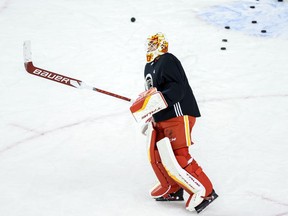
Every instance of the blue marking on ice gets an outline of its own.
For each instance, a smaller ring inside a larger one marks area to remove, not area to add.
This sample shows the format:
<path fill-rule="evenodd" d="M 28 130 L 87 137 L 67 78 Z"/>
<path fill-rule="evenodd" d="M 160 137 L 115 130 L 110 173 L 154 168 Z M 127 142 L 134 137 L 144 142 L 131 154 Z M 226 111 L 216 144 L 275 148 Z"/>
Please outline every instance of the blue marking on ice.
<path fill-rule="evenodd" d="M 230 29 L 243 32 L 253 36 L 274 37 L 283 37 L 288 39 L 288 2 L 279 2 L 275 0 L 268 0 L 264 2 L 260 1 L 246 1 L 236 2 L 210 7 L 198 12 L 198 16 L 202 19 L 209 23 L 223 28 L 226 26 L 230 26 Z M 268 33 L 261 33 L 261 30 L 266 30 Z M 257 21 L 257 24 L 253 24 L 252 21 Z M 255 6 L 255 8 L 250 8 L 251 6 Z"/>

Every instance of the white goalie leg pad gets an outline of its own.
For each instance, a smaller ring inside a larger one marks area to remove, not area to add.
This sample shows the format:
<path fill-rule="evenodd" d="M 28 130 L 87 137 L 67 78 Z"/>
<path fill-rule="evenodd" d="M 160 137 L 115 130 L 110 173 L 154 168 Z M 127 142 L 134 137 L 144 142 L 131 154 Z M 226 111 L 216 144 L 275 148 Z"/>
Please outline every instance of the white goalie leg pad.
<path fill-rule="evenodd" d="M 146 143 L 148 155 L 149 162 L 151 162 L 150 148 L 154 146 L 155 144 L 156 143 L 152 140 L 156 138 L 152 136 L 155 136 L 155 131 L 151 122 L 149 122 L 148 125 L 146 132 Z"/>
<path fill-rule="evenodd" d="M 157 142 L 157 146 L 161 159 L 162 162 L 166 170 L 170 177 L 180 185 L 191 192 L 192 196 L 188 201 L 186 208 L 188 210 L 194 210 L 194 208 L 202 202 L 206 192 L 205 188 L 198 180 L 183 169 L 178 163 L 171 146 L 169 139 L 166 137 Z"/>

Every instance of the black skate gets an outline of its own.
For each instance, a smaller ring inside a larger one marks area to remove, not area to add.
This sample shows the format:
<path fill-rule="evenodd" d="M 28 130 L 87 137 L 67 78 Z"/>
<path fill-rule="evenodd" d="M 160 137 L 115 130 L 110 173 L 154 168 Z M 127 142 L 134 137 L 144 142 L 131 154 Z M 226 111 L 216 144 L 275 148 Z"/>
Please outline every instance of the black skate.
<path fill-rule="evenodd" d="M 183 190 L 181 187 L 177 192 L 169 194 L 167 197 L 161 197 L 154 199 L 157 201 L 182 201 L 184 200 L 183 195 Z"/>
<path fill-rule="evenodd" d="M 215 200 L 218 196 L 215 192 L 214 189 L 211 194 L 202 201 L 199 205 L 195 207 L 195 209 L 197 212 L 198 213 L 199 213 L 204 209 Z"/>

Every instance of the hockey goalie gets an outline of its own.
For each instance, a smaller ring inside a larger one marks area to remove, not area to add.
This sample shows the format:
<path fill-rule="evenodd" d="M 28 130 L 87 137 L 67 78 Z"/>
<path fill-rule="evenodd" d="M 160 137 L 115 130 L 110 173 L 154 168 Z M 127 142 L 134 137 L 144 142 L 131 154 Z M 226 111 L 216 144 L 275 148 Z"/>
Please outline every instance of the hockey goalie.
<path fill-rule="evenodd" d="M 168 43 L 165 37 L 162 33 L 158 33 L 147 38 L 147 62 L 145 67 L 144 76 L 146 84 L 146 91 L 140 94 L 139 97 L 130 108 L 135 120 L 143 124 L 142 133 L 146 135 L 148 147 L 148 156 L 150 163 L 159 183 L 152 188 L 150 192 L 151 197 L 158 201 L 184 201 L 183 194 L 185 190 L 189 196 L 186 202 L 186 209 L 190 211 L 195 211 L 199 213 L 218 197 L 213 188 L 211 181 L 196 161 L 190 154 L 189 149 L 192 144 L 191 133 L 197 117 L 200 117 L 199 109 L 192 90 L 189 84 L 183 68 L 179 60 L 172 54 L 168 52 Z"/>

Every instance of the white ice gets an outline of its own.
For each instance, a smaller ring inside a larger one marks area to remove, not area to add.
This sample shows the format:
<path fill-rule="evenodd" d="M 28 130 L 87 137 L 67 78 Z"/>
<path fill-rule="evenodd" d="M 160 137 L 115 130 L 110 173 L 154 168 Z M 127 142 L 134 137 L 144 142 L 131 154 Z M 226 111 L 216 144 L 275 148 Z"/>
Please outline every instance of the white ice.
<path fill-rule="evenodd" d="M 198 119 L 193 131 L 194 145 L 189 150 L 211 179 L 219 198 L 201 215 L 222 216 L 281 216 L 288 215 L 288 138 L 287 134 L 288 116 L 288 40 L 287 1 L 281 2 L 271 0 L 247 1 L 211 0 L 200 1 L 182 0 L 177 1 L 169 0 L 104 0 L 48 0 L 0 0 L 0 145 L 0 216 L 118 216 L 135 215 L 140 216 L 197 215 L 185 210 L 185 202 L 171 202 L 159 203 L 150 198 L 148 191 L 155 184 L 156 179 L 147 159 L 145 139 L 129 111 L 130 103 L 89 90 L 79 90 L 30 75 L 24 70 L 22 45 L 24 40 L 31 40 L 33 62 L 36 66 L 85 81 L 89 85 L 129 97 L 134 98 L 143 90 L 143 73 L 145 62 L 145 40 L 147 35 L 157 32 L 165 32 L 169 40 L 169 50 L 179 58 L 184 67 L 200 107 L 202 117 Z M 130 17 L 135 17 L 137 22 L 131 23 Z M 251 20 L 257 20 L 258 24 L 252 24 Z M 230 25 L 230 29 L 224 29 L 225 25 Z M 259 33 L 265 29 L 266 33 Z M 226 46 L 226 50 L 219 49 Z"/>

